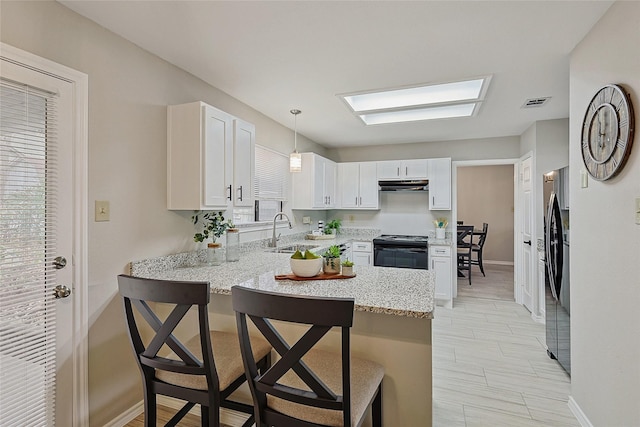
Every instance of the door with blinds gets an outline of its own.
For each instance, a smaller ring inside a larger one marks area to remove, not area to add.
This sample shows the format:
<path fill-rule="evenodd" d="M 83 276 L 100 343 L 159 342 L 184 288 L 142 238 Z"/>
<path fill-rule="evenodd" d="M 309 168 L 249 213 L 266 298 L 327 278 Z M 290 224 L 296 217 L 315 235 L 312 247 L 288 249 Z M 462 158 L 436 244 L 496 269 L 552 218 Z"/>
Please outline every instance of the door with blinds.
<path fill-rule="evenodd" d="M 73 426 L 73 330 L 74 281 L 72 264 L 73 221 L 72 138 L 73 88 L 71 83 L 13 63 L 2 58 L 0 74 L 0 426 Z"/>

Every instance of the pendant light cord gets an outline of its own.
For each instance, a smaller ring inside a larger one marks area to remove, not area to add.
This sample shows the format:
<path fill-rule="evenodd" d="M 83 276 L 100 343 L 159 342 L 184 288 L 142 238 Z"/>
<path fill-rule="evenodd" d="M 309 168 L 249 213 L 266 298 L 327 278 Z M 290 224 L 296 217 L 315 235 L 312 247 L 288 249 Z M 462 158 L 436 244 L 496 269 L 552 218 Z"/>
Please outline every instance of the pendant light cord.
<path fill-rule="evenodd" d="M 297 115 L 301 113 L 301 111 L 297 109 L 294 109 L 290 110 L 290 113 L 294 115 L 294 153 L 297 153 Z"/>

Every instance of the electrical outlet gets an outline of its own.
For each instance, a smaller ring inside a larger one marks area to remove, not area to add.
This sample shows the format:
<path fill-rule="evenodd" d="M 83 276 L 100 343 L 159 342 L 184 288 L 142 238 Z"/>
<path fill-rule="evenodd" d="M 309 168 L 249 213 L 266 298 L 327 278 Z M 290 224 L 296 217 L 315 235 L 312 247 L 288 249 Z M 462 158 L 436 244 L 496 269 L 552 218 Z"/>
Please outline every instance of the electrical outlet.
<path fill-rule="evenodd" d="M 308 216 L 303 216 L 302 221 L 303 224 L 311 224 L 311 218 Z"/>
<path fill-rule="evenodd" d="M 101 201 L 95 200 L 95 221 L 97 222 L 110 221 L 110 205 L 109 201 Z"/>
<path fill-rule="evenodd" d="M 635 200 L 635 220 L 636 224 L 640 225 L 640 197 L 637 197 Z"/>

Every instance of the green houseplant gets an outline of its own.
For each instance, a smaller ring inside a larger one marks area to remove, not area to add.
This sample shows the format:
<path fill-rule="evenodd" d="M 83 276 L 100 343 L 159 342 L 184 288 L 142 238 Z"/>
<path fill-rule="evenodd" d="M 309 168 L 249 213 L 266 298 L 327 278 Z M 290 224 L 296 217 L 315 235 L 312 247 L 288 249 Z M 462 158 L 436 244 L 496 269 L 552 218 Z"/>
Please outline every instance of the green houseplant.
<path fill-rule="evenodd" d="M 354 263 L 348 259 L 347 259 L 341 263 L 342 267 L 342 275 L 347 276 L 352 276 L 354 275 L 353 271 L 353 267 Z"/>
<path fill-rule="evenodd" d="M 194 242 L 203 242 L 209 239 L 211 239 L 214 244 L 217 238 L 221 237 L 228 228 L 233 228 L 233 224 L 231 220 L 225 220 L 222 211 L 218 212 L 210 212 L 196 211 L 192 217 L 193 224 L 197 226 L 199 222 L 202 228 L 202 232 L 196 233 L 194 236 Z"/>
<path fill-rule="evenodd" d="M 329 274 L 340 274 L 340 248 L 336 245 L 331 245 L 323 254 L 323 269 L 324 273 Z"/>
<path fill-rule="evenodd" d="M 216 243 L 216 239 L 222 236 L 227 229 L 233 228 L 233 224 L 231 220 L 225 220 L 222 211 L 216 212 L 210 212 L 196 211 L 192 217 L 193 223 L 196 227 L 199 223 L 202 228 L 202 232 L 195 233 L 194 238 L 194 242 L 204 242 L 211 239 L 211 242 L 207 244 L 207 264 L 213 266 L 222 264 L 223 258 L 222 243 Z"/>
<path fill-rule="evenodd" d="M 336 235 L 340 232 L 341 224 L 341 220 L 339 219 L 334 219 L 327 223 L 324 228 L 324 233 L 327 234 L 336 234 Z"/>

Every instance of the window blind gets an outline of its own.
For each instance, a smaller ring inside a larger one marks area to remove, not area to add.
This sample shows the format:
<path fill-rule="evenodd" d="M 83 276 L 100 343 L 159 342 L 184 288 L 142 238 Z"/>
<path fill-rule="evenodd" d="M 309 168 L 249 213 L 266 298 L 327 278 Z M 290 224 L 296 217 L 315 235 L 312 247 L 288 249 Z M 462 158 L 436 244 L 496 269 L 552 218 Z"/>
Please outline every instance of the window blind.
<path fill-rule="evenodd" d="M 56 173 L 57 169 L 55 95 L 2 79 L 0 83 L 0 418 L 2 426 L 55 426 L 56 320 L 53 290 L 56 285 L 53 259 L 56 255 L 56 238 L 54 225 L 56 220 Z"/>
<path fill-rule="evenodd" d="M 289 157 L 270 149 L 256 144 L 255 150 L 254 198 L 257 200 L 286 200 L 288 191 L 290 173 L 289 172 Z"/>

